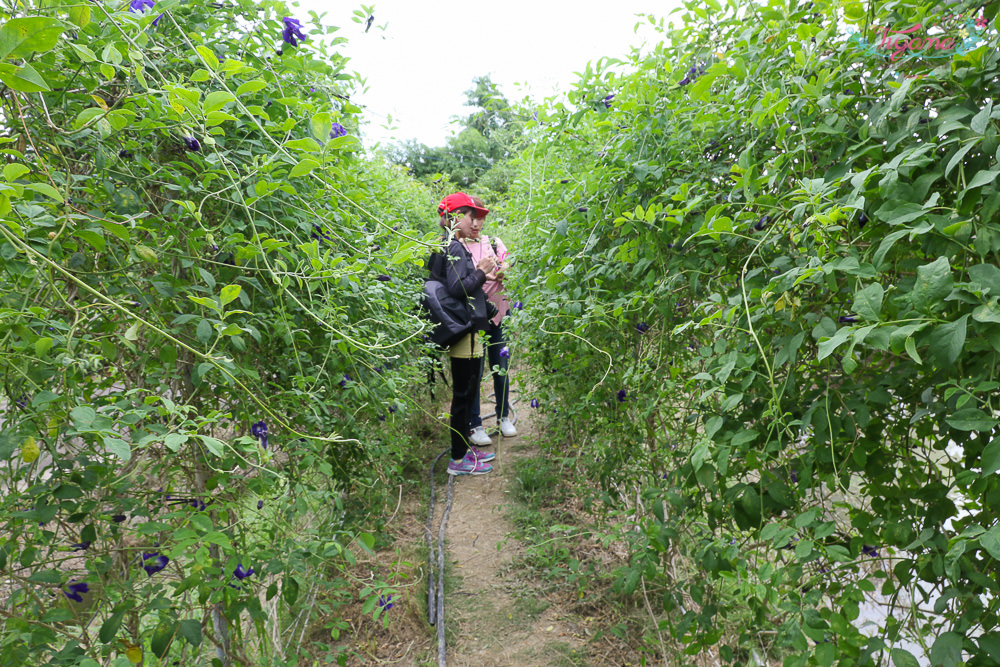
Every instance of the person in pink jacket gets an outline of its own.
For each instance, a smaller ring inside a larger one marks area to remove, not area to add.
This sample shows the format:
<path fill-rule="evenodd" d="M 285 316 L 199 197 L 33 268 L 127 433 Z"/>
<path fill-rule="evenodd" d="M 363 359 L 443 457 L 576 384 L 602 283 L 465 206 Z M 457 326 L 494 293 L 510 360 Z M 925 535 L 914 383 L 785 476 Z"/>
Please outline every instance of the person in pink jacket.
<path fill-rule="evenodd" d="M 475 263 L 486 257 L 493 257 L 499 265 L 495 272 L 487 274 L 487 279 L 482 288 L 488 299 L 497 306 L 498 312 L 490 321 L 486 332 L 488 339 L 486 348 L 488 361 L 492 371 L 496 403 L 496 414 L 501 434 L 506 437 L 517 436 L 517 431 L 510 415 L 508 370 L 510 354 L 501 322 L 509 311 L 509 305 L 503 290 L 503 277 L 509 265 L 508 250 L 500 239 L 482 234 L 487 212 L 480 197 L 471 197 L 478 207 L 467 237 L 462 240 Z M 474 445 L 489 446 L 492 442 L 483 426 L 480 411 L 480 400 L 477 392 L 470 417 L 470 440 Z M 481 369 L 480 378 L 485 370 Z"/>

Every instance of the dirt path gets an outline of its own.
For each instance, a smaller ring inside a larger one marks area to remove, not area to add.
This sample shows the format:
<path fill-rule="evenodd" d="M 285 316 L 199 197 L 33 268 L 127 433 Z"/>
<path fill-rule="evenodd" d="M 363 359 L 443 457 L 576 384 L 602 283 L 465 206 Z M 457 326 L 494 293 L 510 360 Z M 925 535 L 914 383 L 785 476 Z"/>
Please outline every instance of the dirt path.
<path fill-rule="evenodd" d="M 496 437 L 494 471 L 489 475 L 456 478 L 453 506 L 447 529 L 446 546 L 451 572 L 446 578 L 445 615 L 448 666 L 485 667 L 580 664 L 576 661 L 581 643 L 573 626 L 559 617 L 556 609 L 523 593 L 524 587 L 515 572 L 522 545 L 510 536 L 513 528 L 508 515 L 510 489 L 518 460 L 530 454 L 534 437 L 529 411 L 523 409 L 517 427 L 520 434 L 513 438 Z"/>

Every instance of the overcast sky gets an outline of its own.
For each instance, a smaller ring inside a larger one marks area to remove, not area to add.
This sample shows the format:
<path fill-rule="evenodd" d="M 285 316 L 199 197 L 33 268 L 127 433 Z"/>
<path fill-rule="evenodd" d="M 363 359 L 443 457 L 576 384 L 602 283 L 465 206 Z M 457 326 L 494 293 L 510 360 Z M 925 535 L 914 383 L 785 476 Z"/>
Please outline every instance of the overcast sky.
<path fill-rule="evenodd" d="M 622 57 L 654 33 L 648 25 L 634 33 L 639 12 L 670 19 L 669 12 L 679 5 L 679 0 L 508 0 L 504 2 L 459 2 L 455 0 L 373 0 L 375 21 L 368 33 L 350 18 L 360 4 L 318 0 L 298 0 L 305 20 L 308 10 L 327 13 L 324 23 L 341 27 L 337 34 L 350 40 L 340 51 L 351 59 L 350 68 L 367 77 L 368 91 L 354 98 L 366 107 L 366 142 L 415 139 L 431 146 L 440 146 L 454 130 L 450 118 L 469 113 L 463 92 L 472 88 L 472 78 L 489 74 L 509 100 L 519 100 L 528 95 L 537 100 L 568 90 L 576 72 L 602 57 Z M 391 116 L 395 130 L 383 129 Z"/>

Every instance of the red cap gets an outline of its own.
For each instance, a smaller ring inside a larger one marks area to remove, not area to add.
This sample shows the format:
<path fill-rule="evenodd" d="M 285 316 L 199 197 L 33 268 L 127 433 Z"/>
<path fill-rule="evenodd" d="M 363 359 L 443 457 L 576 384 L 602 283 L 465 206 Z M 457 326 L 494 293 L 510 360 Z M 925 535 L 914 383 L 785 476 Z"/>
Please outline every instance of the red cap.
<path fill-rule="evenodd" d="M 438 209 L 439 215 L 450 213 L 462 207 L 469 207 L 481 215 L 476 217 L 485 217 L 490 211 L 474 201 L 472 197 L 462 192 L 457 192 L 444 197 L 440 203 Z"/>

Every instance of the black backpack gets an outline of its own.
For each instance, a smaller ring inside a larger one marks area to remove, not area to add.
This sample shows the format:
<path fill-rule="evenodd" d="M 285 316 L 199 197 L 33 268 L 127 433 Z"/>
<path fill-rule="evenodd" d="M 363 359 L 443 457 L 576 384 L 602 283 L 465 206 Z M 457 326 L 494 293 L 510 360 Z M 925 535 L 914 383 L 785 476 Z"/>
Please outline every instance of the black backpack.
<path fill-rule="evenodd" d="M 421 305 L 427 319 L 435 326 L 428 338 L 441 348 L 448 348 L 471 330 L 472 326 L 473 309 L 468 299 L 455 298 L 449 293 L 445 284 L 438 280 L 431 278 L 425 281 L 423 288 L 423 297 Z"/>
<path fill-rule="evenodd" d="M 441 348 L 449 348 L 466 334 L 475 328 L 485 328 L 489 320 L 498 312 L 495 305 L 487 299 L 481 290 L 462 298 L 452 296 L 441 279 L 445 274 L 448 257 L 447 253 L 432 253 L 426 262 L 431 276 L 424 282 L 421 309 L 424 316 L 434 327 L 428 338 Z"/>

